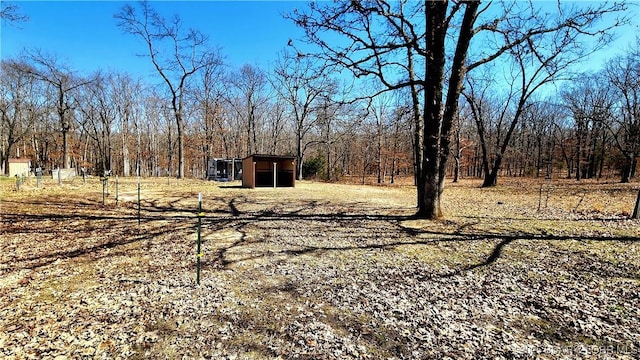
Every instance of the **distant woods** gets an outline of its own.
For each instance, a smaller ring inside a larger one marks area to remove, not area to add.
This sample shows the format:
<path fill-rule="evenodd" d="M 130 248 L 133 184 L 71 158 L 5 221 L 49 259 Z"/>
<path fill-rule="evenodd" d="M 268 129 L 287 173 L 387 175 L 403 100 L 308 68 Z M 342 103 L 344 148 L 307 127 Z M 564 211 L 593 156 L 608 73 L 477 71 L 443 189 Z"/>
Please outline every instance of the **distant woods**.
<path fill-rule="evenodd" d="M 486 186 L 496 185 L 500 176 L 615 178 L 625 183 L 637 176 L 637 163 L 640 152 L 640 44 L 636 42 L 614 54 L 599 71 L 576 72 L 577 65 L 590 59 L 583 48 L 605 49 L 617 23 L 606 23 L 604 14 L 624 16 L 624 5 L 577 8 L 577 3 L 559 13 L 525 12 L 530 2 L 507 2 L 490 8 L 460 2 L 429 6 L 409 1 L 375 2 L 369 8 L 356 1 L 342 4 L 321 3 L 287 16 L 308 33 L 303 42 L 292 38 L 269 69 L 247 64 L 225 64 L 223 49 L 212 48 L 203 32 L 189 29 L 178 16 L 166 18 L 157 13 L 149 2 L 121 8 L 113 24 L 125 30 L 123 36 L 136 37 L 156 76 L 143 81 L 128 73 L 101 70 L 88 74 L 79 73 L 52 53 L 27 48 L 21 57 L 2 60 L 0 78 L 0 161 L 6 174 L 8 158 L 27 157 L 46 172 L 58 167 L 85 168 L 96 175 L 107 169 L 122 175 L 204 177 L 208 158 L 241 158 L 253 153 L 291 154 L 297 158 L 297 178 L 309 175 L 329 180 L 374 178 L 378 183 L 393 183 L 400 176 L 424 176 L 435 159 L 442 168 L 435 169 L 436 192 L 440 174 L 455 181 L 460 177 L 482 177 Z M 2 18 L 13 21 L 25 21 L 18 8 L 2 7 Z M 427 58 L 442 60 L 440 72 L 427 67 Z M 322 37 L 332 32 L 340 35 L 335 45 Z M 436 45 L 444 52 L 435 58 L 426 53 Z M 434 77 L 443 86 L 435 90 L 428 87 Z M 429 103 L 441 104 L 435 111 Z M 457 82 L 458 88 L 446 87 Z"/>

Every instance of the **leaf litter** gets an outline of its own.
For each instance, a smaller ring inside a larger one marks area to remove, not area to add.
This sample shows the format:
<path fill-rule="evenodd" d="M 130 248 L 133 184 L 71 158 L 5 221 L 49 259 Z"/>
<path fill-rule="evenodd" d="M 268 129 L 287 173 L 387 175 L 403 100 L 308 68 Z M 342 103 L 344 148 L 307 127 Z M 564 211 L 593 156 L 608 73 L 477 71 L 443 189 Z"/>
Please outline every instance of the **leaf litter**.
<path fill-rule="evenodd" d="M 542 208 L 537 187 L 513 181 L 493 189 L 479 189 L 474 180 L 450 185 L 445 192 L 445 220 L 434 221 L 413 219 L 415 192 L 411 187 L 380 187 L 300 182 L 295 189 L 241 189 L 208 182 L 182 180 L 179 185 L 144 179 L 141 225 L 138 226 L 134 179 L 122 179 L 121 190 L 128 194 L 116 206 L 112 193 L 103 207 L 100 187 L 91 183 L 59 189 L 55 186 L 2 193 L 2 252 L 0 263 L 0 357 L 20 359 L 111 358 L 196 358 L 407 359 L 424 358 L 461 359 L 484 358 L 637 358 L 640 353 L 640 298 L 639 221 L 629 219 L 624 210 L 632 208 L 636 192 L 632 185 L 602 184 L 577 185 L 558 181 Z M 196 199 L 199 192 L 204 194 L 202 282 L 195 284 Z"/>

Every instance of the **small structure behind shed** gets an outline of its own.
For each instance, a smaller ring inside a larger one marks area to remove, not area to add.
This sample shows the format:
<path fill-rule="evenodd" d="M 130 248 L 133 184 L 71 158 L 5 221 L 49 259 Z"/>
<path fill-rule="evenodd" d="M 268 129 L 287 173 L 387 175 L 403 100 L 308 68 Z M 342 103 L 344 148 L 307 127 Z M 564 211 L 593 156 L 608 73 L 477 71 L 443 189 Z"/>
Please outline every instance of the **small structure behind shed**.
<path fill-rule="evenodd" d="M 30 173 L 31 163 L 30 159 L 26 158 L 9 158 L 8 161 L 9 177 L 20 176 L 28 176 Z"/>
<path fill-rule="evenodd" d="M 225 159 L 213 158 L 208 160 L 207 173 L 207 179 L 217 181 L 232 181 L 241 179 L 242 171 L 242 159 Z"/>
<path fill-rule="evenodd" d="M 265 187 L 295 187 L 295 157 L 289 156 L 254 154 L 243 159 L 243 165 L 242 186 L 246 188 Z"/>
<path fill-rule="evenodd" d="M 77 175 L 76 170 L 75 168 L 60 168 L 56 169 L 52 169 L 52 179 L 53 179 L 63 180 L 73 178 Z"/>

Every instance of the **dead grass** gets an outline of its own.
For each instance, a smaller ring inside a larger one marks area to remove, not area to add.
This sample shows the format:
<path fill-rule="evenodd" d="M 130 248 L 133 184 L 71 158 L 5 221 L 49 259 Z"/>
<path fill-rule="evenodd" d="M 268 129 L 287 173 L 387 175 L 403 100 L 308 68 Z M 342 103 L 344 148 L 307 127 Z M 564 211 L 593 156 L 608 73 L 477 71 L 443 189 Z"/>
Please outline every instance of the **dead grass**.
<path fill-rule="evenodd" d="M 637 184 L 578 183 L 570 181 L 503 180 L 501 186 L 480 190 L 478 181 L 466 180 L 446 187 L 443 221 L 413 220 L 415 192 L 412 186 L 364 186 L 301 181 L 294 188 L 242 190 L 237 182 L 222 184 L 192 180 L 142 179 L 141 225 L 137 225 L 137 179 L 119 179 L 117 206 L 113 180 L 104 206 L 100 180 L 91 177 L 85 185 L 78 178 L 59 186 L 49 178 L 38 189 L 33 179 L 15 192 L 13 182 L 1 181 L 0 355 L 10 358 L 49 357 L 169 358 L 238 356 L 242 358 L 526 358 L 532 356 L 559 358 L 593 358 L 599 348 L 615 349 L 612 357 L 631 358 L 639 354 L 640 299 L 639 221 L 627 219 L 637 193 Z M 197 193 L 204 193 L 202 235 L 204 254 L 201 286 L 195 286 Z"/>

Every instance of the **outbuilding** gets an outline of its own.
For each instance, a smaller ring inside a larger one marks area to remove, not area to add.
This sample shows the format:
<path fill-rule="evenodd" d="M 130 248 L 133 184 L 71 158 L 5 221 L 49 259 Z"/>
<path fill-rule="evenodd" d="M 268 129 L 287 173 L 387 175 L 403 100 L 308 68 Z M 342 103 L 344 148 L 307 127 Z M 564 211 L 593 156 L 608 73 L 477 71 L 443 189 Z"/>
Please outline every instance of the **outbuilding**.
<path fill-rule="evenodd" d="M 295 157 L 291 156 L 270 155 L 260 154 L 254 154 L 243 159 L 242 164 L 243 173 L 242 174 L 242 186 L 246 188 L 265 187 L 295 187 Z"/>
<path fill-rule="evenodd" d="M 20 176 L 28 176 L 30 172 L 31 167 L 31 163 L 30 159 L 26 158 L 9 158 L 8 161 L 9 177 Z"/>
<path fill-rule="evenodd" d="M 207 179 L 217 181 L 232 181 L 241 179 L 242 171 L 242 159 L 223 159 L 213 158 L 209 159 L 207 169 Z"/>

